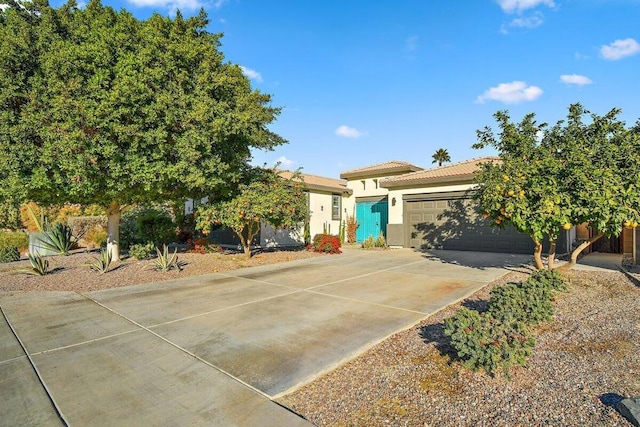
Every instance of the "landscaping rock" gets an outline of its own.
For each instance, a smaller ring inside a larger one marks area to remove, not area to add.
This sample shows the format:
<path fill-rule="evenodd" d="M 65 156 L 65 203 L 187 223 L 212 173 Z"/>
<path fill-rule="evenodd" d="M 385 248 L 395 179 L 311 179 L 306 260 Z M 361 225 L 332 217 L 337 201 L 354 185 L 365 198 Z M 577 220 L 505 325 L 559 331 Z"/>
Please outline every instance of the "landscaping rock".
<path fill-rule="evenodd" d="M 625 418 L 631 422 L 631 424 L 637 427 L 640 427 L 640 397 L 636 397 L 623 400 L 617 404 L 616 408 Z"/>

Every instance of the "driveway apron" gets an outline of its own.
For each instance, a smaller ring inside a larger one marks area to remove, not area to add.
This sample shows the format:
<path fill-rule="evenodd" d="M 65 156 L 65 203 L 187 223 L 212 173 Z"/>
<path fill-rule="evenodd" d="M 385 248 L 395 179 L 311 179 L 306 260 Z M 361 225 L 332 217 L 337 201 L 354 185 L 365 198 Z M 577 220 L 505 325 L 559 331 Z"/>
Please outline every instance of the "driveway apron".
<path fill-rule="evenodd" d="M 297 388 L 350 359 L 394 333 L 411 326 L 436 311 L 471 294 L 511 268 L 529 260 L 523 256 L 453 252 L 424 254 L 405 249 L 382 251 L 346 250 L 343 254 L 171 281 L 78 294 L 70 292 L 24 292 L 0 293 L 0 303 L 7 320 L 0 319 L 0 411 L 2 421 L 13 425 L 60 424 L 54 403 L 69 425 L 309 425 L 306 421 L 272 400 Z"/>

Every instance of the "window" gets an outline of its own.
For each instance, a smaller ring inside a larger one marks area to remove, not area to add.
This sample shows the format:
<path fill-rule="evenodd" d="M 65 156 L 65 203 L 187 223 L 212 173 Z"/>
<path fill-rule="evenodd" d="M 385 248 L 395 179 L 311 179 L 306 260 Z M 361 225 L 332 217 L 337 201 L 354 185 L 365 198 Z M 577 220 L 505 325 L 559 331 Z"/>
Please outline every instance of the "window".
<path fill-rule="evenodd" d="M 340 215 L 341 207 L 341 195 L 337 194 L 333 194 L 332 197 L 332 220 L 339 220 L 341 219 Z"/>

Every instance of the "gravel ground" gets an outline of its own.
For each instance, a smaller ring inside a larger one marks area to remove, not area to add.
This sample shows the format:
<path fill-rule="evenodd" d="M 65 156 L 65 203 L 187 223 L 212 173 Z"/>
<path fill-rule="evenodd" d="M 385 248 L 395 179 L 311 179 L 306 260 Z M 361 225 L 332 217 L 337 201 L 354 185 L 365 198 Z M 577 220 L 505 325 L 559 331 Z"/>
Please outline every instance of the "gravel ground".
<path fill-rule="evenodd" d="M 10 263 L 0 264 L 0 291 L 58 290 L 63 291 L 76 291 L 80 292 L 175 279 L 210 273 L 227 271 L 242 268 L 289 261 L 323 255 L 304 250 L 298 251 L 279 251 L 258 253 L 248 260 L 244 258 L 244 254 L 232 253 L 225 254 L 219 253 L 206 254 L 188 253 L 178 253 L 178 260 L 186 263 L 182 271 L 173 270 L 168 272 L 155 271 L 151 260 L 140 261 L 129 259 L 113 263 L 109 272 L 101 275 L 87 267 L 86 263 L 99 256 L 96 250 L 90 253 L 79 249 L 68 256 L 54 256 L 46 257 L 54 273 L 43 276 L 33 276 L 22 274 L 15 274 L 15 270 L 30 267 L 29 261 L 25 260 Z"/>
<path fill-rule="evenodd" d="M 577 272 L 568 272 L 569 290 L 557 297 L 555 320 L 540 327 L 535 351 L 527 367 L 516 367 L 511 370 L 511 380 L 464 369 L 455 358 L 454 353 L 442 331 L 442 320 L 450 316 L 463 304 L 476 308 L 484 307 L 492 286 L 526 277 L 523 272 L 514 272 L 487 286 L 462 303 L 448 307 L 412 328 L 398 333 L 369 351 L 291 394 L 279 401 L 320 426 L 360 425 L 365 426 L 630 426 L 611 406 L 611 402 L 617 402 L 620 398 L 640 395 L 640 283 L 618 272 Z"/>

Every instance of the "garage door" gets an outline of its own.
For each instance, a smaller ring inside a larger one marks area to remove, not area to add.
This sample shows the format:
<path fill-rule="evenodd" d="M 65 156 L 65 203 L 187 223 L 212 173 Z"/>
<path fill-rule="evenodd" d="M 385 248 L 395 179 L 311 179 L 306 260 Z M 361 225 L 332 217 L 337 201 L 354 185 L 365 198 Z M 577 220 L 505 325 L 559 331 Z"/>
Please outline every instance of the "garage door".
<path fill-rule="evenodd" d="M 424 199 L 404 201 L 404 219 L 406 239 L 410 247 L 424 249 L 440 249 L 531 254 L 533 250 L 533 243 L 529 236 L 518 232 L 512 227 L 507 227 L 503 230 L 491 227 L 488 222 L 475 212 L 473 200 L 458 197 L 440 198 L 436 196 L 429 200 L 426 195 Z"/>

